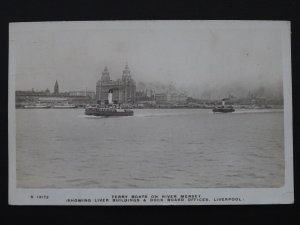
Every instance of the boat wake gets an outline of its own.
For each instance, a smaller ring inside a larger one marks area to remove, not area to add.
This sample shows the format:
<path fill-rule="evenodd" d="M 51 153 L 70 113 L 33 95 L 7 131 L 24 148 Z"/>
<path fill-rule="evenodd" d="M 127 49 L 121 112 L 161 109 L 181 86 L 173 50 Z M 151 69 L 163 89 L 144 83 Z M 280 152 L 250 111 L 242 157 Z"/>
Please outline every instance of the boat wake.
<path fill-rule="evenodd" d="M 83 118 L 92 119 L 105 118 L 101 116 L 85 115 L 78 115 L 79 118 Z"/>
<path fill-rule="evenodd" d="M 78 118 L 93 119 L 105 119 L 112 118 L 116 119 L 127 118 L 133 117 L 131 116 L 102 116 L 86 115 L 78 115 Z"/>
<path fill-rule="evenodd" d="M 128 118 L 126 119 L 132 118 L 136 118 L 155 117 L 167 117 L 192 115 L 203 114 L 203 112 L 201 113 L 198 111 L 195 111 L 191 112 L 176 112 L 156 113 L 145 113 L 139 114 L 137 113 L 132 116 L 125 116 L 121 117 L 113 116 L 113 118 Z M 243 114 L 262 113 L 282 113 L 283 111 L 283 109 L 236 109 L 235 112 L 227 113 L 225 113 L 225 114 Z M 95 119 L 101 119 L 112 118 L 110 117 L 97 116 L 91 115 L 86 115 L 82 114 L 77 116 L 80 118 Z M 211 114 L 224 114 L 224 113 L 219 113 L 215 113 L 211 111 L 207 111 L 206 113 Z"/>
<path fill-rule="evenodd" d="M 174 116 L 178 116 L 191 115 L 200 113 L 196 111 L 194 112 L 175 112 L 171 113 L 173 112 L 163 113 L 153 113 L 139 114 L 135 114 L 134 117 L 165 117 Z"/>
<path fill-rule="evenodd" d="M 246 108 L 246 110 L 240 109 L 242 110 L 238 109 L 234 112 L 232 113 L 235 114 L 243 114 L 258 113 L 282 113 L 283 111 L 283 109 L 256 109 L 250 110 L 252 109 L 247 110 Z"/>

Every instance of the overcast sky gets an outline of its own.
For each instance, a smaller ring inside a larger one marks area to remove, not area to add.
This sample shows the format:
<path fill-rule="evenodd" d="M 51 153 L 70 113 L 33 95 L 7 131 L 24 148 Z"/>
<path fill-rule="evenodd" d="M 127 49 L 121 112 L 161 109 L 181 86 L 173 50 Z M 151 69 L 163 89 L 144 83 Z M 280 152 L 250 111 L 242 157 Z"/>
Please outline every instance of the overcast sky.
<path fill-rule="evenodd" d="M 124 67 L 127 61 L 132 72 L 132 76 L 136 81 L 172 83 L 179 87 L 203 88 L 238 83 L 253 87 L 263 83 L 270 85 L 275 85 L 282 80 L 282 43 L 281 34 L 284 23 L 273 24 L 269 22 L 262 23 L 252 22 L 192 22 L 188 21 L 178 22 L 149 22 L 96 22 L 32 23 L 19 23 L 11 25 L 10 34 L 10 60 L 15 70 L 17 90 L 28 90 L 35 89 L 44 90 L 48 88 L 53 91 L 54 84 L 57 79 L 60 86 L 60 91 L 83 90 L 95 90 L 96 82 L 101 76 L 103 69 L 107 65 L 112 79 L 120 78 Z"/>

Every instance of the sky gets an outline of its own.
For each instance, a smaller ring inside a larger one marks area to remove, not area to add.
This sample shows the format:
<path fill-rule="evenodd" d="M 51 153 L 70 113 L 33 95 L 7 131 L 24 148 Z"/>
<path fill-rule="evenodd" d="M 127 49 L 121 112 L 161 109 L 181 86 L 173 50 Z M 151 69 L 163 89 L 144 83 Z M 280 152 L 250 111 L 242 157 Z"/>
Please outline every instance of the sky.
<path fill-rule="evenodd" d="M 251 88 L 265 85 L 276 87 L 282 82 L 283 65 L 282 42 L 282 30 L 288 25 L 282 22 L 274 23 L 269 22 L 261 23 L 256 22 L 176 21 L 165 21 L 111 22 L 55 22 L 33 23 L 15 23 L 10 26 L 10 68 L 10 72 L 15 74 L 16 90 L 44 90 L 48 88 L 53 91 L 55 80 L 59 81 L 60 91 L 89 90 L 95 90 L 96 84 L 106 64 L 113 80 L 121 78 L 125 64 L 128 63 L 134 81 L 171 83 L 177 87 L 200 93 L 209 88 L 216 89 L 230 85 L 240 85 Z"/>

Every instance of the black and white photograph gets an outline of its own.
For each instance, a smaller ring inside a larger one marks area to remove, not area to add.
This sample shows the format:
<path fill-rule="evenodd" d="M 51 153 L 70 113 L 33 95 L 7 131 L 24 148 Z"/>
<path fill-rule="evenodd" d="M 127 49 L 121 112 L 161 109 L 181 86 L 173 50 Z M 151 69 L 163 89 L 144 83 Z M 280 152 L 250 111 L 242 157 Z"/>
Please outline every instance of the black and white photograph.
<path fill-rule="evenodd" d="M 75 22 L 31 22 L 11 23 L 9 27 L 9 202 L 14 205 L 178 205 L 287 204 L 294 202 L 293 187 L 292 103 L 291 76 L 290 22 L 286 21 L 179 21 L 97 21 Z"/>

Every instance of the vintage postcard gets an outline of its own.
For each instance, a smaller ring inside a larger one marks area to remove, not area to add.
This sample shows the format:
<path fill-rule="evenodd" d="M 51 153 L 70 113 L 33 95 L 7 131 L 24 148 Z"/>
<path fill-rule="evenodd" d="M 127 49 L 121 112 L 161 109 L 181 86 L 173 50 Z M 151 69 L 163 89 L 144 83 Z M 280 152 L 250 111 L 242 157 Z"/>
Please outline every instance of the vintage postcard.
<path fill-rule="evenodd" d="M 286 21 L 92 21 L 88 22 L 36 22 L 10 23 L 9 29 L 9 204 L 16 205 L 210 205 L 263 204 L 290 204 L 294 202 L 293 173 L 291 63 L 290 23 Z"/>

